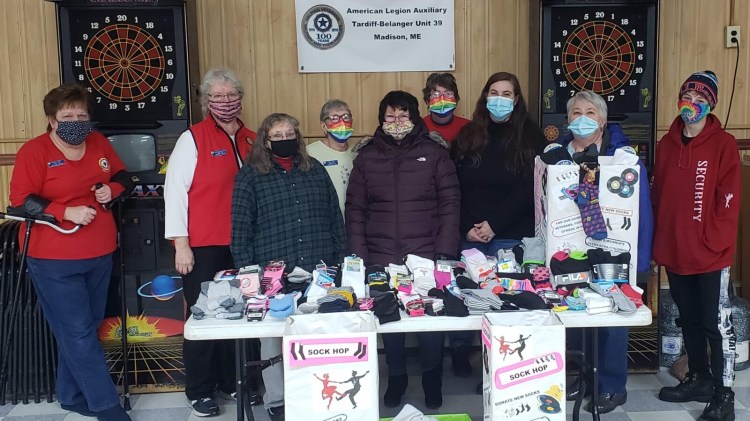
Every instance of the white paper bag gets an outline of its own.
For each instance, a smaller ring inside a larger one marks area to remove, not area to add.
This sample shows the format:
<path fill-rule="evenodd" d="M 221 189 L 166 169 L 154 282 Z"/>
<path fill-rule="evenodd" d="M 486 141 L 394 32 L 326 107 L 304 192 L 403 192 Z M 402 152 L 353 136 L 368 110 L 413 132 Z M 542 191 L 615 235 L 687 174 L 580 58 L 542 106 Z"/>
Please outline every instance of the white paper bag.
<path fill-rule="evenodd" d="M 535 171 L 535 201 L 536 235 L 545 239 L 547 262 L 548 266 L 552 255 L 559 251 L 588 250 L 596 247 L 617 254 L 625 252 L 631 253 L 631 259 L 629 280 L 631 284 L 635 284 L 636 280 L 638 249 L 640 170 L 638 165 L 611 165 L 612 157 L 599 157 L 599 197 L 602 214 L 607 227 L 607 238 L 598 241 L 585 234 L 581 220 L 580 210 L 575 201 L 575 194 L 579 181 L 579 165 L 547 165 L 537 156 Z"/>
<path fill-rule="evenodd" d="M 286 419 L 320 421 L 328 420 L 379 420 L 378 385 L 378 367 L 376 337 L 376 324 L 373 314 L 369 312 L 336 313 L 290 316 L 287 320 L 283 342 L 285 406 Z"/>
<path fill-rule="evenodd" d="M 565 420 L 565 329 L 558 317 L 550 310 L 503 313 L 486 313 L 483 317 L 481 335 L 483 346 L 483 386 L 484 420 L 506 420 L 511 419 L 515 421 L 536 420 Z"/>

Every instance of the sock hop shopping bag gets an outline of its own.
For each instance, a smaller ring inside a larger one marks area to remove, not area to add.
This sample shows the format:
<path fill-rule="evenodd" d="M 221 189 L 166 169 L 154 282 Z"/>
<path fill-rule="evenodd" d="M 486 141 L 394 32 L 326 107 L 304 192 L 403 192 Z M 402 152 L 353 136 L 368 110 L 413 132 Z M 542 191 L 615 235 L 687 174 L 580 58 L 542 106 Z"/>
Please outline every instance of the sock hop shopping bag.
<path fill-rule="evenodd" d="M 627 252 L 631 254 L 629 279 L 632 285 L 636 282 L 638 247 L 640 170 L 638 165 L 612 164 L 613 157 L 600 156 L 598 165 L 547 165 L 537 156 L 535 170 L 535 206 L 536 236 L 545 239 L 547 264 L 557 251 L 585 251 L 597 247 L 616 254 Z"/>
<path fill-rule="evenodd" d="M 483 399 L 485 420 L 510 420 L 516 421 L 535 420 L 553 421 L 566 419 L 565 402 L 565 329 L 559 318 L 553 312 L 546 310 L 503 313 L 486 313 L 483 319 L 481 332 L 483 364 Z"/>
<path fill-rule="evenodd" d="M 369 312 L 337 313 L 291 316 L 287 320 L 283 342 L 285 406 L 286 418 L 292 420 L 322 421 L 335 420 L 379 420 L 378 385 L 378 364 L 376 340 L 376 324 L 373 314 Z"/>

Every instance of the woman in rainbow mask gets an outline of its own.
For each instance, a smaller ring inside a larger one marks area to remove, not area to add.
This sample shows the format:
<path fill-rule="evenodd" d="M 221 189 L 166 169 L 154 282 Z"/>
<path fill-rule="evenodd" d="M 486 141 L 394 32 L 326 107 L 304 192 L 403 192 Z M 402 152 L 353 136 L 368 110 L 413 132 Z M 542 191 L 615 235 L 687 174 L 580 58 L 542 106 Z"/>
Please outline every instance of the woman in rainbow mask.
<path fill-rule="evenodd" d="M 499 250 L 512 248 L 521 243 L 522 237 L 534 237 L 534 189 L 533 178 L 534 158 L 543 151 L 546 141 L 541 130 L 528 113 L 519 82 L 515 75 L 505 72 L 499 72 L 490 76 L 483 88 L 477 101 L 471 121 L 461 129 L 452 146 L 451 154 L 456 166 L 461 195 L 460 229 L 461 241 L 461 250 L 475 248 L 487 255 L 496 255 Z M 472 372 L 468 362 L 468 350 L 472 336 L 472 332 L 456 332 L 450 334 L 453 367 L 457 375 L 468 375 Z"/>
<path fill-rule="evenodd" d="M 678 102 L 680 113 L 658 145 L 652 192 L 655 219 L 654 260 L 666 268 L 672 296 L 679 309 L 685 347 L 689 361 L 689 373 L 678 386 L 661 388 L 659 399 L 670 402 L 709 401 L 700 420 L 734 420 L 734 393 L 731 389 L 734 380 L 735 338 L 728 293 L 729 285 L 729 269 L 735 253 L 740 204 L 741 166 L 735 138 L 724 130 L 718 118 L 711 112 L 717 104 L 718 80 L 712 71 L 693 73 L 681 87 Z M 706 342 L 712 351 L 709 358 Z"/>
<path fill-rule="evenodd" d="M 319 161 L 325 168 L 335 188 L 339 201 L 340 208 L 343 215 L 346 196 L 346 191 L 356 153 L 348 142 L 353 133 L 353 120 L 352 113 L 347 103 L 338 99 L 331 99 L 326 102 L 321 109 L 320 116 L 321 127 L 326 137 L 320 141 L 308 145 L 306 149 L 309 156 Z"/>
<path fill-rule="evenodd" d="M 433 73 L 428 76 L 425 86 L 422 91 L 424 100 L 429 110 L 429 115 L 423 117 L 425 123 L 430 132 L 436 132 L 441 136 L 449 143 L 453 142 L 460 129 L 470 122 L 468 119 L 455 115 L 457 104 L 460 98 L 456 81 L 453 75 L 449 73 Z"/>

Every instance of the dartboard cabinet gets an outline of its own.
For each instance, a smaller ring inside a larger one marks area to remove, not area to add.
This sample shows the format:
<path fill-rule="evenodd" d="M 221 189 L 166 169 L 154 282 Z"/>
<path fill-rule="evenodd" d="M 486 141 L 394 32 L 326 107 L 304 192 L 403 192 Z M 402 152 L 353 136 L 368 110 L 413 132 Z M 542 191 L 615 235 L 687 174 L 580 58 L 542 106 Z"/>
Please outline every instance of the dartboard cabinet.
<path fill-rule="evenodd" d="M 577 91 L 590 90 L 600 94 L 608 105 L 608 122 L 619 124 L 649 169 L 653 160 L 655 129 L 656 45 L 657 0 L 582 1 L 570 0 L 543 0 L 541 15 L 541 76 L 539 104 L 541 126 L 549 142 L 557 140 L 567 132 L 567 120 L 566 103 Z"/>

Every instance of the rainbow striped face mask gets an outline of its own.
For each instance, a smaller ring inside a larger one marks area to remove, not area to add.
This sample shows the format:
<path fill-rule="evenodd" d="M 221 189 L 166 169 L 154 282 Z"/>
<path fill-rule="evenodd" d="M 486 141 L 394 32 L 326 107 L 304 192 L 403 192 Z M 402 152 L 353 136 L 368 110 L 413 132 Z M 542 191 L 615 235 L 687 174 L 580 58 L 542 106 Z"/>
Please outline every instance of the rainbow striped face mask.
<path fill-rule="evenodd" d="M 328 121 L 325 122 L 327 133 L 336 141 L 340 143 L 344 143 L 353 135 L 352 121 L 346 122 L 342 119 L 336 123 L 332 123 Z"/>
<path fill-rule="evenodd" d="M 430 112 L 442 117 L 446 116 L 451 113 L 453 113 L 457 105 L 457 102 L 455 98 L 447 98 L 442 96 L 435 98 L 430 98 L 428 109 Z"/>
<path fill-rule="evenodd" d="M 699 103 L 694 103 L 690 101 L 680 100 L 678 103 L 678 108 L 680 112 L 681 117 L 686 124 L 692 124 L 700 121 L 707 116 L 711 112 L 709 104 Z"/>

